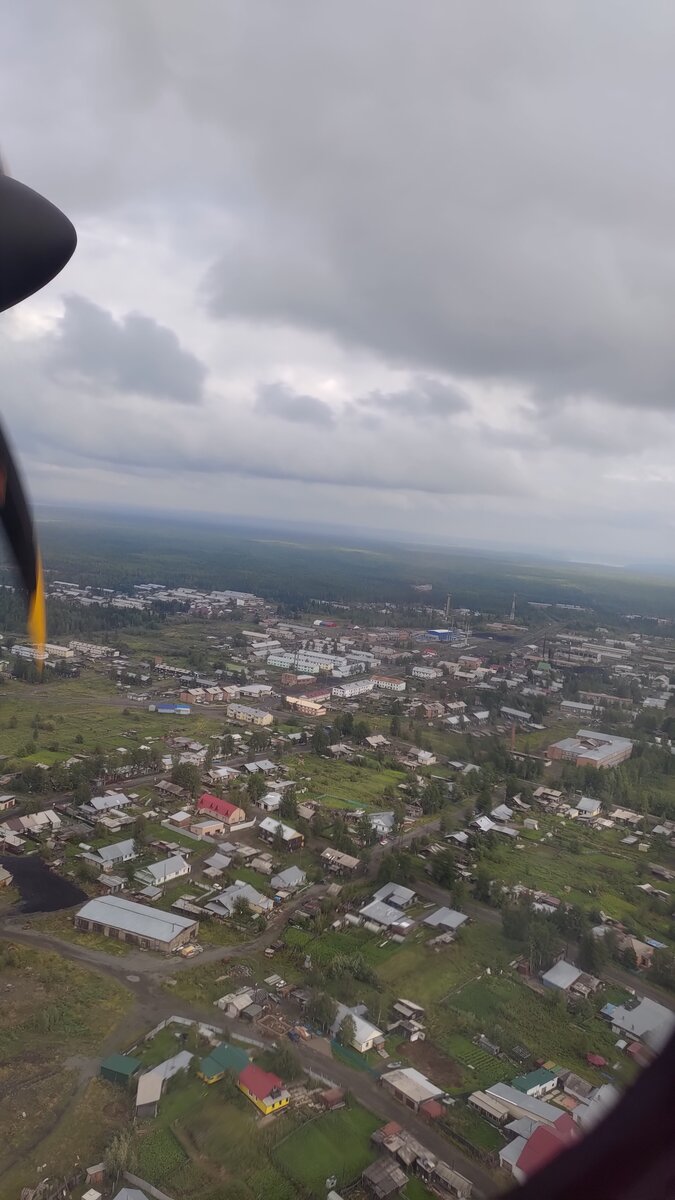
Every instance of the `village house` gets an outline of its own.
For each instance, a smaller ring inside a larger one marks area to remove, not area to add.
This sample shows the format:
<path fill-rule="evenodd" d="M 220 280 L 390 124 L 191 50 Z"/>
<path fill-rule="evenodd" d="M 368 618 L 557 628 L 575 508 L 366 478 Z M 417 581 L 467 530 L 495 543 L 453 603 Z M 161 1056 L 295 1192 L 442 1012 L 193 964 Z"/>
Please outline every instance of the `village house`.
<path fill-rule="evenodd" d="M 227 800 L 209 793 L 203 793 L 199 799 L 197 807 L 200 813 L 207 813 L 220 819 L 226 827 L 231 828 L 246 821 L 247 817 L 243 808 Z"/>
<path fill-rule="evenodd" d="M 257 915 L 268 915 L 273 909 L 274 905 L 272 900 L 261 893 L 250 884 L 241 880 L 236 881 L 217 896 L 210 900 L 204 907 L 214 914 L 222 918 L 231 917 L 235 915 L 238 905 L 243 902 L 247 905 L 251 912 Z"/>
<path fill-rule="evenodd" d="M 339 1036 L 342 1025 L 346 1018 L 351 1018 L 354 1028 L 354 1032 L 349 1044 L 360 1053 L 366 1053 L 377 1046 L 383 1044 L 385 1035 L 380 1029 L 366 1018 L 367 1009 L 365 1005 L 350 1007 L 338 1003 L 335 1019 L 331 1028 L 333 1038 Z"/>
<path fill-rule="evenodd" d="M 280 793 L 271 791 L 261 797 L 257 804 L 265 811 L 268 812 L 276 812 L 279 808 L 282 801 L 282 797 Z"/>
<path fill-rule="evenodd" d="M 217 1045 L 210 1050 L 208 1055 L 201 1059 L 197 1073 L 204 1082 L 211 1085 L 222 1080 L 227 1072 L 232 1072 L 239 1075 L 249 1062 L 249 1056 L 243 1048 L 224 1042 Z"/>
<path fill-rule="evenodd" d="M 177 854 L 140 869 L 136 873 L 136 879 L 140 882 L 156 887 L 163 888 L 169 883 L 189 875 L 191 869 L 189 864 L 182 855 Z"/>
<path fill-rule="evenodd" d="M 129 839 L 100 847 L 95 851 L 85 853 L 83 857 L 101 866 L 104 871 L 109 871 L 116 867 L 137 857 L 136 845 L 134 839 Z"/>
<path fill-rule="evenodd" d="M 271 878 L 271 883 L 274 888 L 284 891 L 292 891 L 304 886 L 307 878 L 305 871 L 296 866 L 291 866 Z"/>
<path fill-rule="evenodd" d="M 290 1096 L 282 1080 L 273 1073 L 265 1071 L 255 1064 L 250 1064 L 239 1075 L 238 1084 L 239 1090 L 265 1115 L 278 1111 L 290 1104 Z"/>
<path fill-rule="evenodd" d="M 600 980 L 584 972 L 561 958 L 558 962 L 541 976 L 544 987 L 558 990 L 568 994 L 586 997 L 597 991 L 601 985 Z"/>
<path fill-rule="evenodd" d="M 333 848 L 327 848 L 321 853 L 321 858 L 323 862 L 332 873 L 339 874 L 354 874 L 359 868 L 362 860 Z"/>
<path fill-rule="evenodd" d="M 415 893 L 412 889 L 396 883 L 390 882 L 381 886 L 373 895 L 373 900 L 385 902 L 398 908 L 405 908 L 413 902 L 415 898 Z"/>
<path fill-rule="evenodd" d="M 272 844 L 280 833 L 285 850 L 293 851 L 301 849 L 304 844 L 304 836 L 290 827 L 271 817 L 266 817 L 258 824 L 258 835 L 264 840 Z"/>

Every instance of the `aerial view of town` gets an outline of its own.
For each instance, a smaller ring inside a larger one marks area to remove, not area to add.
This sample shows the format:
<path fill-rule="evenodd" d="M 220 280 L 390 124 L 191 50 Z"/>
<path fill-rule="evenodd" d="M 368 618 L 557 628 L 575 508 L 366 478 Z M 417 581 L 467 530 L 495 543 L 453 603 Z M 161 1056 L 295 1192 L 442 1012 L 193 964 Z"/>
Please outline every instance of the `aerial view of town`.
<path fill-rule="evenodd" d="M 3 1200 L 675 1200 L 675 176 L 671 146 L 675 90 L 675 5 L 536 0 L 338 0 L 0 0 L 0 1182 Z"/>
<path fill-rule="evenodd" d="M 621 577 L 530 567 L 519 592 L 509 595 L 506 563 L 482 560 L 470 590 L 485 587 L 484 607 L 414 573 L 415 555 L 389 548 L 392 584 L 369 582 L 374 553 L 364 548 L 358 578 L 345 574 L 338 598 L 314 595 L 293 603 L 233 587 L 225 574 L 207 588 L 144 579 L 121 588 L 87 582 L 87 564 L 70 579 L 46 570 L 52 637 L 41 660 L 13 620 L 16 597 L 8 585 L 2 593 L 0 892 L 3 1095 L 0 1195 L 97 1197 L 108 1187 L 129 1187 L 160 1199 L 339 1197 L 484 1197 L 512 1187 L 592 1129 L 657 1053 L 675 1026 L 675 615 L 669 588 L 627 579 L 630 598 L 642 587 L 644 612 L 623 608 Z M 283 542 L 267 539 L 275 563 L 284 562 Z M 329 546 L 314 552 L 327 563 L 340 554 Z M 433 574 L 443 563 L 420 552 Z"/>

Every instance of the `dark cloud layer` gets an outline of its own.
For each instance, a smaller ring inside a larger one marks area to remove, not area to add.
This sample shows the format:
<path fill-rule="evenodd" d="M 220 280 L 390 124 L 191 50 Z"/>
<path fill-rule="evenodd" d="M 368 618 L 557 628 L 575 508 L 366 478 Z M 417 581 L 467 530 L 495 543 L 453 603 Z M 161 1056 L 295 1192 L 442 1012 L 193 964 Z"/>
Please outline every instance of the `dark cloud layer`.
<path fill-rule="evenodd" d="M 161 474 L 196 507 L 218 511 L 236 491 L 227 481 L 245 475 L 259 480 L 245 501 L 278 513 L 292 496 L 296 514 L 332 519 L 337 495 L 355 519 L 462 534 L 475 531 L 552 529 L 557 540 L 600 545 L 644 512 L 655 540 L 671 537 L 669 511 L 675 511 L 675 165 L 670 149 L 674 93 L 675 6 L 656 0 L 646 8 L 603 0 L 522 0 L 482 7 L 468 0 L 347 0 L 331 5 L 298 0 L 259 5 L 246 0 L 137 0 L 134 4 L 26 1 L 7 8 L 0 54 L 3 154 L 11 171 L 61 204 L 79 227 L 79 250 L 61 278 L 6 323 L 0 354 L 5 411 L 57 499 L 63 480 L 79 496 L 90 461 L 113 484 L 122 477 L 138 499 L 152 504 Z"/>
<path fill-rule="evenodd" d="M 196 356 L 182 348 L 174 331 L 161 325 L 151 317 L 140 313 L 130 313 L 118 320 L 110 312 L 78 294 L 64 297 L 64 314 L 58 323 L 48 357 L 55 372 L 71 371 L 96 386 L 109 390 L 138 394 L 188 404 L 198 404 L 203 398 L 207 368 Z"/>

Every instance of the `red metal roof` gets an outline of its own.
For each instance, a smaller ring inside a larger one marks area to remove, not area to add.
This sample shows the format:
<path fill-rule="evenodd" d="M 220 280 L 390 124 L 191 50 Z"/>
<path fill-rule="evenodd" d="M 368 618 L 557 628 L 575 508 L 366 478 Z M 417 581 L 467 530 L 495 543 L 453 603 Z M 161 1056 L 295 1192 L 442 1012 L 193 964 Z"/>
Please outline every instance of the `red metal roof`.
<path fill-rule="evenodd" d="M 420 1111 L 429 1118 L 433 1120 L 439 1119 L 443 1113 L 443 1107 L 436 1099 L 430 1099 L 420 1104 Z"/>
<path fill-rule="evenodd" d="M 228 818 L 238 811 L 239 806 L 236 805 L 212 794 L 204 793 L 200 798 L 198 804 L 199 811 L 208 811 L 216 814 L 224 818 Z"/>
<path fill-rule="evenodd" d="M 265 1100 L 276 1090 L 283 1089 L 284 1085 L 282 1080 L 274 1074 L 266 1071 L 254 1064 L 250 1064 L 239 1074 L 239 1083 L 247 1089 L 252 1095 L 261 1100 Z"/>
<path fill-rule="evenodd" d="M 518 1159 L 517 1165 L 527 1178 L 534 1174 L 579 1138 L 579 1131 L 570 1115 L 564 1112 L 555 1122 L 553 1128 L 541 1125 L 532 1134 Z"/>

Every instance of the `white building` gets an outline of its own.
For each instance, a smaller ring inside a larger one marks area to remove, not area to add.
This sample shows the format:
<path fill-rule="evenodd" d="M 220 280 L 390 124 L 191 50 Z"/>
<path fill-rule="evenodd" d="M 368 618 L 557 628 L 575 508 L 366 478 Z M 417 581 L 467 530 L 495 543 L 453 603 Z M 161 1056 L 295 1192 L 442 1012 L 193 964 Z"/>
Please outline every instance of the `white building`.
<path fill-rule="evenodd" d="M 360 1005 L 350 1008 L 342 1004 L 338 1004 L 336 1017 L 331 1030 L 334 1038 L 339 1032 L 345 1017 L 351 1017 L 354 1025 L 354 1035 L 350 1043 L 358 1052 L 365 1053 L 384 1041 L 384 1033 L 363 1015 L 368 1011 L 364 1005 Z"/>
<path fill-rule="evenodd" d="M 433 680 L 441 677 L 442 673 L 438 668 L 421 665 L 413 666 L 411 673 L 413 677 L 425 680 Z"/>
<path fill-rule="evenodd" d="M 374 676 L 373 681 L 378 690 L 382 690 L 392 692 L 405 692 L 406 688 L 406 684 L 405 680 L 399 678 L 387 676 Z"/>
<path fill-rule="evenodd" d="M 334 698 L 349 699 L 373 691 L 374 687 L 374 683 L 372 679 L 368 678 L 359 678 L 361 679 L 346 680 L 342 683 L 332 687 L 331 693 Z"/>
<path fill-rule="evenodd" d="M 191 867 L 181 854 L 177 854 L 141 869 L 136 873 L 136 877 L 139 881 L 155 887 L 162 887 L 175 880 L 189 875 Z"/>

